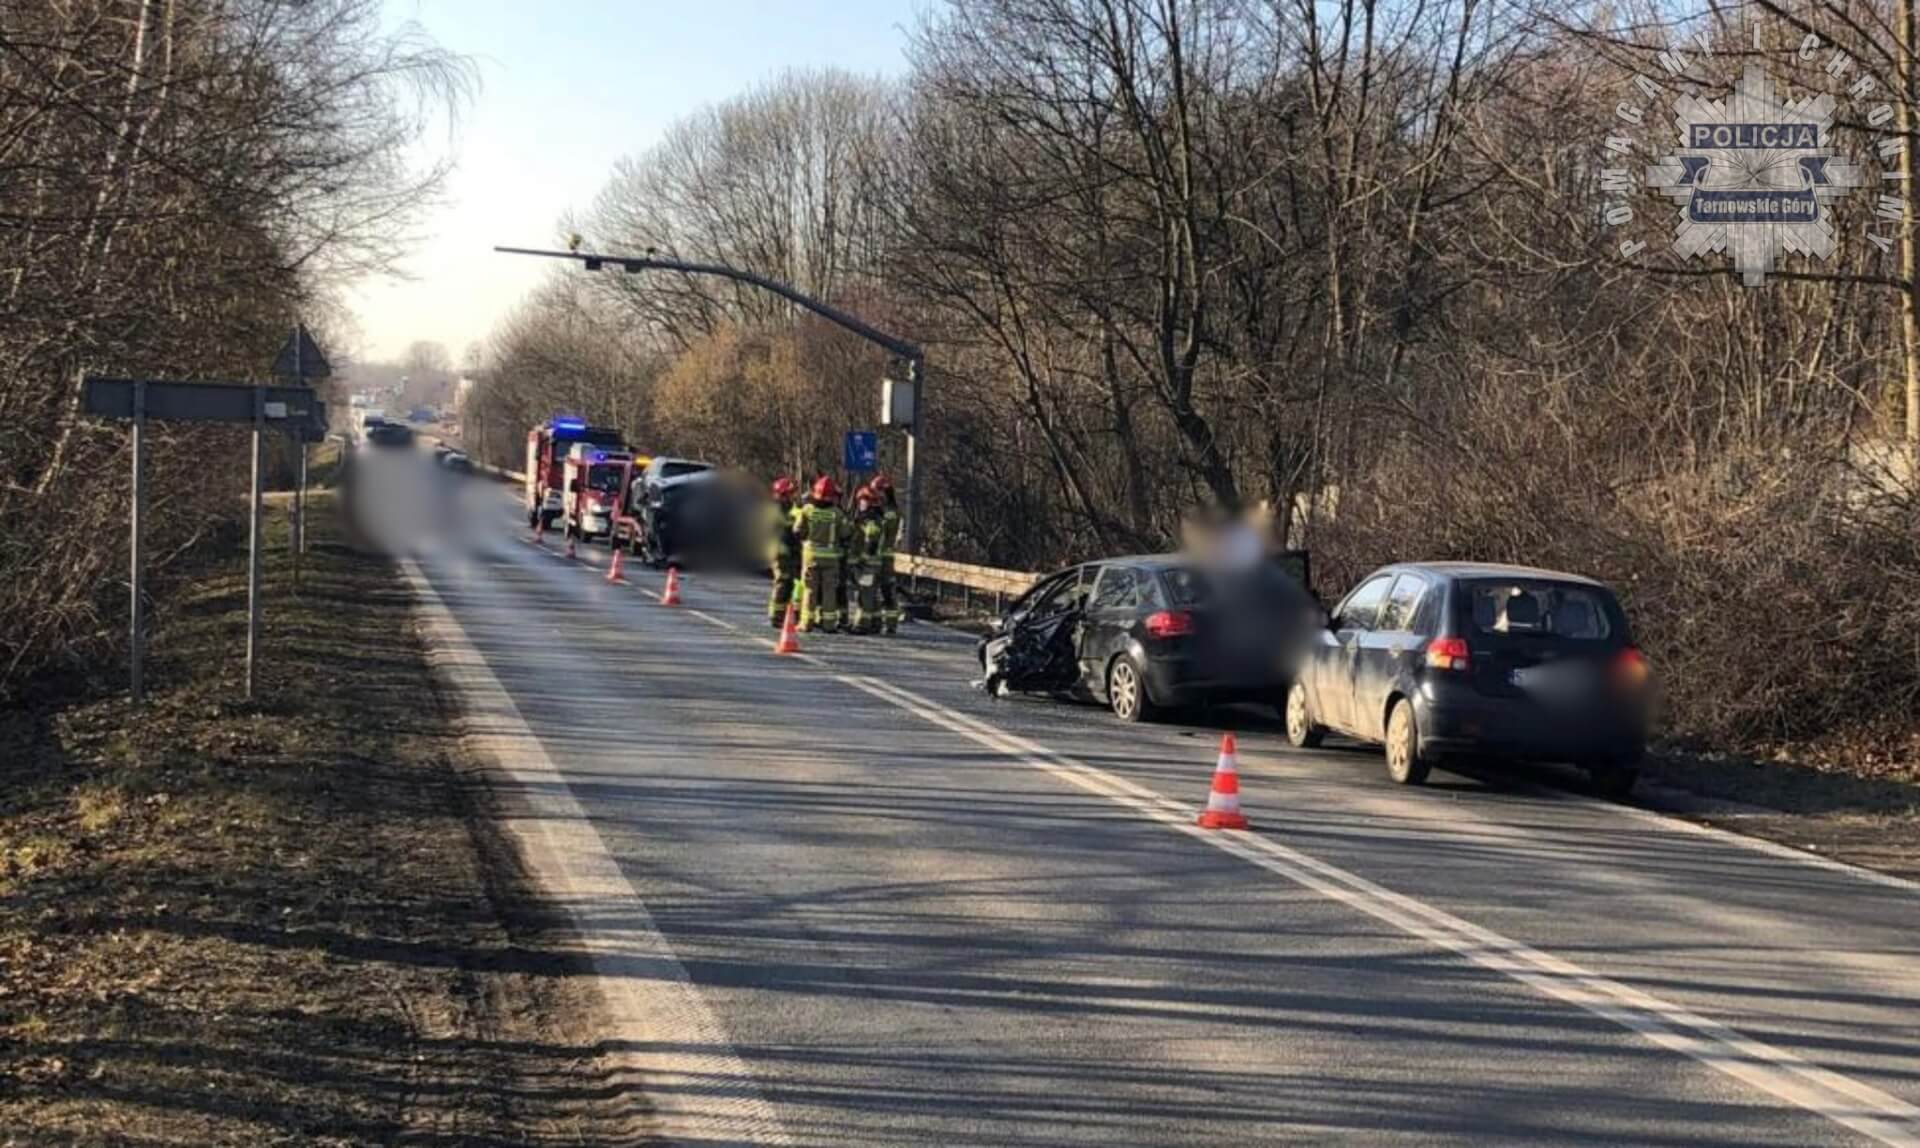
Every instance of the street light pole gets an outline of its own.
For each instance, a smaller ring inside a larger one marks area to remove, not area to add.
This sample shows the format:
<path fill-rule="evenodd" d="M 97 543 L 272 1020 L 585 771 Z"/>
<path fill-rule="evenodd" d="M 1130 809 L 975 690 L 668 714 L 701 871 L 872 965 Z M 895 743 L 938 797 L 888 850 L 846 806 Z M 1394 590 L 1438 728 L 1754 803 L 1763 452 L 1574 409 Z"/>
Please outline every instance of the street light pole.
<path fill-rule="evenodd" d="M 763 288 L 886 349 L 906 361 L 908 378 L 914 387 L 914 418 L 907 435 L 907 507 L 903 529 L 905 548 L 910 553 L 919 553 L 923 534 L 922 505 L 916 455 L 919 435 L 924 425 L 924 351 L 918 345 L 883 332 L 852 315 L 779 282 L 748 271 L 717 264 L 697 263 L 653 256 L 635 257 L 595 253 L 496 246 L 494 250 L 499 253 L 577 260 L 589 271 L 597 271 L 610 264 L 620 266 L 629 273 L 656 270 L 721 277 Z"/>

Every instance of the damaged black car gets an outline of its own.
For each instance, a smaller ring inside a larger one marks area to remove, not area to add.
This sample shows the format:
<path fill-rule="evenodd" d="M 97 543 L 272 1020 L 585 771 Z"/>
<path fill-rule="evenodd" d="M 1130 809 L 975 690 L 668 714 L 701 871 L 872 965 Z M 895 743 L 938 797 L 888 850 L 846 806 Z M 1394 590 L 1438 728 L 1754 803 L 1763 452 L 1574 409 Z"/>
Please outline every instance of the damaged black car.
<path fill-rule="evenodd" d="M 1104 703 L 1124 722 L 1147 720 L 1164 710 L 1229 701 L 1260 701 L 1282 709 L 1308 634 L 1317 630 L 1322 612 L 1302 582 L 1304 555 L 1290 554 L 1236 568 L 1212 567 L 1184 553 L 1115 558 L 1083 564 L 1047 576 L 1011 605 L 978 648 L 983 687 L 994 696 L 1015 692 L 1050 694 Z"/>

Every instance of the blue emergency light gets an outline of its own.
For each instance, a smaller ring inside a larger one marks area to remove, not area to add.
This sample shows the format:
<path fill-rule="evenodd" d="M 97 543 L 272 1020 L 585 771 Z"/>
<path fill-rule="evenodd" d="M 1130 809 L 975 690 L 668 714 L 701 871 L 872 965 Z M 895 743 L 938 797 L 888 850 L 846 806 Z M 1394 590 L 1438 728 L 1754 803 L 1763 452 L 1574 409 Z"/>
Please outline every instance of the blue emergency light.
<path fill-rule="evenodd" d="M 554 416 L 550 421 L 550 429 L 557 431 L 566 430 L 587 430 L 587 422 L 582 418 L 575 416 Z"/>

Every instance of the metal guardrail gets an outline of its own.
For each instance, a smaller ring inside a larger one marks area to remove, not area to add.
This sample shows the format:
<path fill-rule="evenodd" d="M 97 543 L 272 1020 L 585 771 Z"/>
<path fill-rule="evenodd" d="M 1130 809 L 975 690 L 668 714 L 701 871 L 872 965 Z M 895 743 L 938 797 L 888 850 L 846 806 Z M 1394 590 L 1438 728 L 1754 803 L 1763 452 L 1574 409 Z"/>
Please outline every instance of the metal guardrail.
<path fill-rule="evenodd" d="M 922 583 L 931 583 L 936 604 L 950 597 L 949 589 L 957 589 L 963 611 L 970 612 L 977 606 L 990 606 L 995 615 L 1002 611 L 1007 600 L 1023 594 L 1041 579 L 1039 574 L 969 564 L 905 553 L 896 553 L 894 559 L 896 574 L 907 580 L 908 597 L 919 598 Z"/>

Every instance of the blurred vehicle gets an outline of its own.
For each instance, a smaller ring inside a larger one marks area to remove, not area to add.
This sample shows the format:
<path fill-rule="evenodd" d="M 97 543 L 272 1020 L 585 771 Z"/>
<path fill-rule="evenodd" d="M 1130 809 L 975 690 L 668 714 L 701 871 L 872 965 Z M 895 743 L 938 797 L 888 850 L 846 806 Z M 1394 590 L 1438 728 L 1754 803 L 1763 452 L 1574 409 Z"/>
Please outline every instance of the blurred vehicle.
<path fill-rule="evenodd" d="M 439 464 L 448 470 L 463 473 L 472 473 L 473 465 L 468 455 L 458 449 L 448 448 L 443 448 L 438 458 Z"/>
<path fill-rule="evenodd" d="M 987 689 L 1056 693 L 1105 703 L 1121 721 L 1145 721 L 1164 708 L 1252 699 L 1282 707 L 1307 635 L 1317 627 L 1320 613 L 1309 592 L 1289 571 L 1303 567 L 1275 557 L 1236 570 L 1215 570 L 1182 553 L 1118 558 L 1087 563 L 1047 576 L 1013 603 L 977 647 Z"/>
<path fill-rule="evenodd" d="M 624 450 L 624 437 L 618 429 L 589 426 L 584 420 L 569 416 L 554 416 L 549 422 L 531 428 L 527 436 L 524 472 L 524 507 L 529 527 L 540 523 L 549 528 L 563 513 L 563 490 L 565 461 L 573 444 L 584 443 L 614 450 Z"/>
<path fill-rule="evenodd" d="M 417 424 L 425 424 L 435 422 L 436 415 L 431 409 L 424 407 L 414 407 L 406 414 L 407 421 Z"/>
<path fill-rule="evenodd" d="M 408 447 L 413 445 L 415 436 L 412 429 L 402 424 L 369 421 L 365 428 L 364 437 L 368 444 L 379 447 Z"/>
<path fill-rule="evenodd" d="M 1649 674 L 1617 598 L 1606 585 L 1577 575 L 1517 566 L 1438 562 L 1392 565 L 1370 575 L 1343 599 L 1314 641 L 1285 707 L 1289 740 L 1298 747 L 1314 747 L 1329 730 L 1385 746 L 1390 777 L 1404 784 L 1421 784 L 1434 762 L 1450 755 L 1488 755 L 1570 762 L 1586 767 L 1600 793 L 1623 798 L 1635 784 L 1645 739 Z"/>
<path fill-rule="evenodd" d="M 564 463 L 563 521 L 565 536 L 586 540 L 596 537 L 611 537 L 615 518 L 618 514 L 621 494 L 626 489 L 632 457 L 628 452 L 582 443 L 573 443 Z"/>
<path fill-rule="evenodd" d="M 701 533 L 706 517 L 714 510 L 709 488 L 720 476 L 710 463 L 687 459 L 656 456 L 636 480 L 633 498 L 638 529 L 639 549 L 635 552 L 651 565 L 662 566 L 681 559 L 688 543 Z"/>

